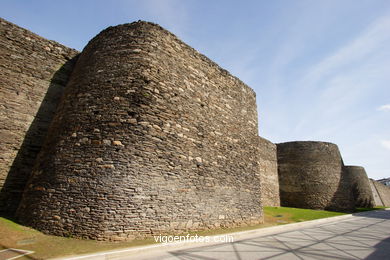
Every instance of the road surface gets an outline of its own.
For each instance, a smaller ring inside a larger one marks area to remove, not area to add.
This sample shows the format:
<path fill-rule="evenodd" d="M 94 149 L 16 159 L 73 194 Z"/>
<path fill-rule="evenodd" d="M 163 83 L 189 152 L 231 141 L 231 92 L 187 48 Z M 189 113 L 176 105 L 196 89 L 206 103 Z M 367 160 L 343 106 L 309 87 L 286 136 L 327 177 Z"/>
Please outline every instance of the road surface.
<path fill-rule="evenodd" d="M 208 246 L 196 247 L 183 250 L 177 250 L 171 249 L 168 251 L 154 252 L 150 254 L 146 253 L 142 253 L 137 255 L 119 257 L 114 259 L 122 260 L 133 259 L 156 260 L 178 260 L 201 259 L 205 260 L 218 259 L 244 260 L 249 259 L 268 259 L 272 260 L 281 259 L 291 260 L 310 259 L 374 259 L 383 260 L 390 259 L 390 210 L 368 212 L 363 215 L 358 214 L 346 220 L 338 221 L 333 221 L 313 227 L 303 227 L 287 232 L 282 231 L 275 234 L 245 239 L 231 243 L 220 244 Z"/>

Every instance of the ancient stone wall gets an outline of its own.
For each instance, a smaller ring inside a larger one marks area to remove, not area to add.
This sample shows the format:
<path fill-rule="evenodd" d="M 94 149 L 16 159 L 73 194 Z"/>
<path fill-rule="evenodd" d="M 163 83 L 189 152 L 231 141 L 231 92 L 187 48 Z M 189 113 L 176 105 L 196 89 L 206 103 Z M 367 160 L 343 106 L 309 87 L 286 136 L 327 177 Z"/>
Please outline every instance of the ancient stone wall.
<path fill-rule="evenodd" d="M 280 205 L 279 186 L 279 182 L 277 168 L 277 162 L 276 145 L 273 143 L 259 136 L 258 140 L 259 144 L 258 145 L 259 148 L 258 153 L 260 157 L 260 163 L 261 185 L 262 205 L 267 206 L 279 207 Z"/>
<path fill-rule="evenodd" d="M 355 207 L 360 207 L 369 208 L 374 207 L 375 203 L 374 200 L 373 193 L 370 186 L 370 182 L 364 168 L 359 166 L 345 166 L 345 170 L 349 177 L 352 181 L 352 190 L 354 198 L 355 203 Z"/>
<path fill-rule="evenodd" d="M 122 240 L 147 235 L 226 226 L 235 226 L 262 222 L 261 192 L 258 154 L 253 152 L 257 149 L 257 117 L 255 93 L 243 83 L 157 25 L 145 21 L 108 28 L 90 41 L 80 56 L 52 124 L 42 152 L 39 156 L 31 179 L 17 214 L 19 220 L 47 233 L 102 239 Z"/>
<path fill-rule="evenodd" d="M 1 191 L 0 200 L 0 210 L 2 214 L 11 214 L 15 210 L 37 154 L 40 150 L 50 122 L 73 66 L 73 59 L 78 52 L 55 42 L 44 39 L 28 31 L 0 18 L 0 187 Z"/>
<path fill-rule="evenodd" d="M 384 206 L 380 196 L 374 184 L 374 180 L 370 179 L 368 180 L 371 182 L 369 182 L 371 190 L 372 190 L 374 201 L 374 206 Z"/>
<path fill-rule="evenodd" d="M 351 211 L 354 205 L 350 180 L 343 170 L 343 162 L 337 145 L 324 142 L 319 142 L 303 141 L 301 142 L 292 142 L 277 144 L 278 167 L 281 203 L 282 206 L 315 209 L 324 209 L 340 211 Z"/>
<path fill-rule="evenodd" d="M 0 209 L 11 214 L 18 207 L 21 192 L 29 181 L 17 214 L 20 221 L 47 233 L 91 238 L 101 240 L 122 240 L 154 234 L 179 233 L 184 231 L 237 226 L 262 222 L 262 206 L 283 206 L 344 211 L 352 211 L 355 200 L 359 206 L 367 207 L 372 203 L 390 206 L 390 188 L 373 181 L 368 181 L 363 167 L 344 166 L 337 145 L 321 142 L 290 142 L 276 145 L 258 136 L 255 94 L 250 88 L 208 59 L 157 25 L 145 22 L 109 27 L 89 42 L 77 61 L 77 52 L 52 41 L 46 40 L 6 21 L 0 19 L 0 112 L 0 143 L 0 187 L 5 183 L 0 196 Z M 369 195 L 369 184 L 373 192 Z"/>
<path fill-rule="evenodd" d="M 374 180 L 370 180 L 372 183 L 374 190 L 373 192 L 378 194 L 379 196 L 378 204 L 375 206 L 381 206 L 390 207 L 390 187 L 387 186 L 381 183 Z"/>

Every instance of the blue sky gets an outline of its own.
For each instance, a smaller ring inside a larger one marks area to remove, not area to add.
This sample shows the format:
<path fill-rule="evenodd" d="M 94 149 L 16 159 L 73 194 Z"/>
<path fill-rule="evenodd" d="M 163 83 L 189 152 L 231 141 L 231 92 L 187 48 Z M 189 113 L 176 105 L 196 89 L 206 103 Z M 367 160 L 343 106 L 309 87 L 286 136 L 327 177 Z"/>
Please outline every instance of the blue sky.
<path fill-rule="evenodd" d="M 168 0 L 110 1 L 90 0 L 46 1 L 2 0 L 0 4 L 0 16 L 49 39 L 55 40 L 67 46 L 81 50 L 91 38 L 108 26 L 140 20 L 154 21 L 174 33 L 185 42 L 210 58 L 239 78 L 255 90 L 257 94 L 260 135 L 274 142 L 301 140 L 312 140 L 333 142 L 339 145 L 345 164 L 365 166 L 368 176 L 375 179 L 390 177 L 390 1 L 386 0 L 321 0 L 226 1 L 218 0 Z"/>

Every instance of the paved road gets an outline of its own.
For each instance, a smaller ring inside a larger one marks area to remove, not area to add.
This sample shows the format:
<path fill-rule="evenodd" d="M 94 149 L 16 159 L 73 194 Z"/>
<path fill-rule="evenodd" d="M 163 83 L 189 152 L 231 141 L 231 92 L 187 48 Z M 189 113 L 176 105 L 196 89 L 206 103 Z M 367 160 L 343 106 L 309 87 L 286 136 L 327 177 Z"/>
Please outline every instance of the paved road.
<path fill-rule="evenodd" d="M 243 260 L 250 259 L 268 259 L 272 260 L 281 259 L 291 260 L 300 259 L 373 259 L 383 260 L 390 259 L 390 210 L 384 211 L 376 211 L 354 216 L 346 220 L 333 222 L 319 225 L 314 227 L 300 228 L 287 232 L 280 232 L 275 234 L 247 239 L 242 240 L 231 243 L 220 244 L 187 249 L 183 250 L 171 250 L 168 252 L 156 252 L 152 255 L 144 254 L 140 254 L 136 256 L 115 258 L 123 260 L 127 259 L 168 260 L 185 260 L 200 259 L 204 260 L 221 259 Z"/>

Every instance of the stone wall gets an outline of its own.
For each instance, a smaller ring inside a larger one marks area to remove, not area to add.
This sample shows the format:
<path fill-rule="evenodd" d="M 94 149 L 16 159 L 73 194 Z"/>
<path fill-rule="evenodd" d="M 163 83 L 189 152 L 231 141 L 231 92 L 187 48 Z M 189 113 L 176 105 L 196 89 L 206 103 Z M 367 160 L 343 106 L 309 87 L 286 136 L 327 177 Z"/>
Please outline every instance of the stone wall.
<path fill-rule="evenodd" d="M 177 232 L 194 229 L 236 226 L 263 222 L 259 166 L 259 154 L 252 152 L 257 150 L 257 116 L 255 94 L 252 89 L 157 25 L 144 22 L 110 27 L 91 40 L 80 55 L 50 129 L 48 137 L 35 165 L 34 172 L 17 213 L 19 220 L 47 233 L 99 239 L 123 240 L 153 234 Z"/>
<path fill-rule="evenodd" d="M 73 59 L 78 52 L 55 42 L 44 39 L 28 31 L 0 18 L 0 187 L 1 191 L 0 200 L 0 210 L 2 214 L 11 214 L 16 209 L 20 195 L 31 172 L 32 166 L 37 155 L 40 150 L 50 122 L 73 65 Z"/>
<path fill-rule="evenodd" d="M 283 206 L 344 211 L 352 210 L 355 202 L 364 208 L 372 204 L 390 206 L 390 188 L 373 181 L 368 181 L 363 167 L 344 166 L 337 145 L 321 142 L 290 142 L 276 145 L 258 135 L 255 93 L 250 88 L 208 59 L 157 25 L 145 22 L 109 27 L 90 41 L 78 59 L 77 52 L 55 42 L 46 40 L 7 21 L 0 20 L 0 109 L 0 140 L 1 144 L 0 169 L 0 210 L 11 215 L 18 205 L 27 180 L 29 181 L 17 214 L 19 220 L 49 234 L 90 238 L 101 240 L 123 240 L 155 234 L 178 233 L 185 231 L 238 226 L 263 222 L 262 206 Z M 373 191 L 370 198 L 369 184 Z"/>
<path fill-rule="evenodd" d="M 378 194 L 379 196 L 378 204 L 375 206 L 381 206 L 390 207 L 390 187 L 387 186 L 379 182 L 370 179 L 372 186 L 374 189 L 374 191 L 373 192 Z"/>
<path fill-rule="evenodd" d="M 259 149 L 258 153 L 260 157 L 261 190 L 262 196 L 262 205 L 267 206 L 280 207 L 279 184 L 277 166 L 277 162 L 276 145 L 273 143 L 261 137 L 258 138 L 259 146 L 258 144 Z"/>
<path fill-rule="evenodd" d="M 372 191 L 374 200 L 374 206 L 383 206 L 383 203 L 379 194 L 374 184 L 374 180 L 370 179 L 369 178 L 370 187 Z"/>
<path fill-rule="evenodd" d="M 354 197 L 355 207 L 360 207 L 369 208 L 374 207 L 375 203 L 374 200 L 373 193 L 370 186 L 370 182 L 364 168 L 359 166 L 345 166 L 345 170 L 349 177 L 352 181 L 352 190 Z"/>
<path fill-rule="evenodd" d="M 277 144 L 278 167 L 281 203 L 282 206 L 315 209 L 324 209 L 340 211 L 351 211 L 354 206 L 351 184 L 347 174 L 343 172 L 343 162 L 337 145 L 324 142 L 319 142 L 304 141 L 300 142 L 292 142 Z"/>

